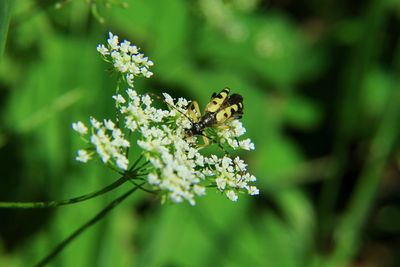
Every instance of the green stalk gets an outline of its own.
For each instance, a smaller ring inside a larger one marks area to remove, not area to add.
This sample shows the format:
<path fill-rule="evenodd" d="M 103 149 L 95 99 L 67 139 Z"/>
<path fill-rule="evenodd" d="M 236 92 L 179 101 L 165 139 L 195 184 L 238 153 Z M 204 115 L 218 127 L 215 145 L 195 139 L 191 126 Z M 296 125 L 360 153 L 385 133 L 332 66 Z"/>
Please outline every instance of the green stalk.
<path fill-rule="evenodd" d="M 381 178 L 384 174 L 385 166 L 390 158 L 391 152 L 395 146 L 399 132 L 398 123 L 400 119 L 400 109 L 397 107 L 400 100 L 400 79 L 397 78 L 395 86 L 392 91 L 387 100 L 386 110 L 382 115 L 382 120 L 372 141 L 370 151 L 350 202 L 347 210 L 339 224 L 336 230 L 335 241 L 335 248 L 328 260 L 326 266 L 332 267 L 343 266 L 349 266 L 356 253 L 359 248 L 361 236 L 365 222 L 368 218 L 379 184 Z M 397 47 L 397 55 L 395 55 L 395 68 L 394 73 L 399 73 L 400 69 L 400 41 Z"/>
<path fill-rule="evenodd" d="M 12 0 L 1 0 L 0 3 L 0 58 L 2 57 L 4 50 L 7 38 L 10 20 L 11 16 L 12 6 L 14 1 Z"/>
<path fill-rule="evenodd" d="M 344 172 L 349 163 L 349 144 L 355 137 L 356 130 L 358 126 L 358 120 L 362 111 L 362 104 L 360 100 L 364 98 L 362 89 L 364 81 L 373 65 L 377 56 L 377 52 L 382 46 L 383 38 L 382 36 L 384 24 L 386 20 L 385 13 L 385 6 L 384 1 L 376 0 L 370 0 L 366 7 L 365 16 L 363 19 L 363 35 L 353 49 L 353 55 L 347 63 L 347 68 L 343 71 L 344 78 L 342 86 L 343 92 L 341 98 L 339 111 L 336 139 L 333 156 L 336 159 L 333 165 L 332 171 L 327 180 L 323 185 L 321 195 L 319 202 L 319 212 L 321 215 L 321 231 L 320 235 L 324 238 L 328 236 L 333 225 L 334 219 L 334 208 L 337 202 Z"/>
<path fill-rule="evenodd" d="M 116 101 L 115 104 L 115 115 L 116 123 L 119 129 L 120 127 L 121 129 L 120 124 L 120 112 L 119 107 Z M 123 78 L 119 77 L 117 83 L 116 91 L 115 95 L 117 96 L 119 94 L 122 81 L 122 79 Z"/>
<path fill-rule="evenodd" d="M 379 183 L 384 171 L 385 164 L 389 157 L 390 150 L 395 144 L 397 133 L 398 122 L 400 118 L 397 105 L 400 99 L 400 95 L 398 92 L 391 100 L 390 106 L 375 138 L 372 144 L 371 152 L 350 203 L 349 207 L 337 229 L 336 236 L 336 244 L 335 249 L 327 266 L 348 266 L 354 255 L 359 247 L 360 235 L 364 225 L 363 225 L 368 216 L 370 208 L 374 200 Z"/>
<path fill-rule="evenodd" d="M 81 234 L 88 228 L 92 226 L 103 218 L 113 209 L 117 206 L 130 195 L 140 187 L 138 185 L 127 192 L 110 203 L 95 216 L 73 232 L 70 236 L 65 239 L 60 243 L 44 258 L 40 262 L 35 265 L 35 267 L 40 267 L 44 266 L 53 260 L 65 247 Z"/>
<path fill-rule="evenodd" d="M 111 184 L 107 186 L 100 190 L 87 194 L 77 197 L 69 199 L 57 201 L 51 201 L 29 202 L 0 202 L 0 208 L 49 208 L 56 207 L 73 204 L 81 202 L 99 196 L 108 192 L 118 187 L 129 179 L 129 177 L 123 176 Z"/>

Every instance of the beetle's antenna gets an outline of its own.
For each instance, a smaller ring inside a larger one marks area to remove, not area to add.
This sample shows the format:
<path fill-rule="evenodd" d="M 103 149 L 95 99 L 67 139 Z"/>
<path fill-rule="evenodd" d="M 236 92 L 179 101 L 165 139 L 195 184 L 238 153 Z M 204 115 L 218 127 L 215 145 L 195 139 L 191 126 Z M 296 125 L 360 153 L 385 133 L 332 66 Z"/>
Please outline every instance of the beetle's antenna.
<path fill-rule="evenodd" d="M 154 93 L 147 93 L 150 95 L 158 99 L 166 104 L 167 104 L 167 106 L 177 111 L 184 116 L 193 124 L 195 123 L 188 115 L 184 113 L 180 110 L 166 101 L 158 95 Z"/>

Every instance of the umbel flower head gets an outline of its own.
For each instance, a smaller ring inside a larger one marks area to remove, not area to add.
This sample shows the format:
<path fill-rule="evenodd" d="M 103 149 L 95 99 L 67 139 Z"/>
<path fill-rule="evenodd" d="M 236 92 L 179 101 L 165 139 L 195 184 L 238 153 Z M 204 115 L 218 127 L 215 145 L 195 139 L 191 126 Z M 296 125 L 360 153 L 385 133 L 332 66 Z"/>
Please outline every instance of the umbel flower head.
<path fill-rule="evenodd" d="M 114 35 L 110 32 L 109 34 L 109 38 L 107 41 L 107 46 L 103 44 L 99 44 L 97 47 L 97 51 L 101 54 L 104 60 L 112 64 L 116 71 L 125 75 L 123 76 L 130 87 L 133 87 L 133 82 L 135 77 L 143 76 L 144 77 L 149 78 L 154 74 L 148 69 L 155 64 L 142 54 L 137 46 L 131 44 L 129 41 L 125 40 L 119 44 L 118 36 Z"/>
<path fill-rule="evenodd" d="M 99 121 L 94 118 L 90 119 L 90 130 L 81 122 L 74 123 L 72 127 L 88 145 L 87 149 L 78 150 L 77 161 L 86 162 L 91 159 L 98 158 L 108 166 L 128 175 L 140 160 L 144 161 L 142 169 L 136 170 L 131 179 L 143 179 L 147 188 L 158 191 L 161 195 L 163 201 L 171 201 L 177 203 L 188 201 L 191 205 L 195 204 L 196 197 L 206 195 L 206 187 L 214 187 L 233 201 L 237 201 L 239 193 L 256 195 L 260 192 L 252 183 L 256 181 L 255 177 L 248 172 L 246 163 L 238 157 L 231 157 L 225 152 L 229 149 L 238 150 L 238 149 L 251 150 L 255 148 L 250 139 L 238 140 L 245 133 L 245 129 L 240 121 L 232 120 L 223 127 L 215 127 L 207 129 L 207 135 L 225 155 L 221 156 L 202 154 L 202 148 L 199 144 L 198 136 L 187 136 L 187 130 L 194 125 L 187 115 L 187 109 L 190 101 L 183 98 L 173 99 L 169 94 L 163 94 L 167 109 L 156 108 L 153 104 L 154 99 L 148 94 L 140 95 L 131 86 L 135 77 L 146 76 L 142 73 L 131 72 L 125 68 L 115 67 L 115 61 L 110 61 L 122 76 L 128 73 L 133 74 L 131 82 L 125 75 L 128 87 L 124 93 L 113 96 L 117 108 L 118 121 L 107 120 Z M 126 47 L 128 42 L 118 43 L 118 37 L 110 33 L 107 47 L 103 45 L 98 46 L 99 52 L 105 57 L 114 51 L 118 51 L 119 57 L 123 58 L 137 54 L 138 49 L 131 46 Z M 141 155 L 132 165 L 128 157 L 128 147 L 142 150 Z M 141 68 L 147 68 L 151 66 L 150 61 L 142 55 L 146 63 Z M 128 65 L 137 64 L 133 59 Z M 132 140 L 126 136 L 136 136 Z"/>

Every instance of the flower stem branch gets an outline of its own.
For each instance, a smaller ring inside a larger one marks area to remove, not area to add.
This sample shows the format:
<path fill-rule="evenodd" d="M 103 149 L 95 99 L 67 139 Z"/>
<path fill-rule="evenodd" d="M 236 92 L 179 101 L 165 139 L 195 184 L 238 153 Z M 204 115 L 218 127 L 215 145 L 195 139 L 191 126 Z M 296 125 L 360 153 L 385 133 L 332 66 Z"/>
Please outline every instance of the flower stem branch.
<path fill-rule="evenodd" d="M 93 225 L 99 221 L 105 216 L 114 208 L 117 206 L 130 195 L 138 189 L 142 184 L 141 184 L 131 189 L 113 201 L 109 204 L 95 216 L 80 227 L 69 236 L 60 243 L 44 258 L 37 264 L 36 263 L 35 267 L 39 267 L 44 266 L 50 262 L 71 242 L 88 228 Z"/>
<path fill-rule="evenodd" d="M 127 181 L 129 177 L 123 176 L 116 181 L 100 190 L 87 194 L 73 198 L 64 200 L 56 201 L 51 201 L 29 202 L 0 202 L 0 208 L 49 208 L 56 207 L 73 204 L 88 200 L 106 193 L 118 187 Z"/>
<path fill-rule="evenodd" d="M 119 129 L 120 127 L 120 115 L 118 103 L 116 100 L 115 105 L 115 117 L 118 127 Z M 120 91 L 121 82 L 121 78 L 118 78 L 116 90 L 116 95 L 118 95 Z"/>
<path fill-rule="evenodd" d="M 131 180 L 130 181 L 131 183 L 137 187 L 148 193 L 152 194 L 156 194 L 160 191 L 152 190 L 148 189 L 143 187 L 144 182 L 140 184 L 137 184 L 135 181 Z"/>

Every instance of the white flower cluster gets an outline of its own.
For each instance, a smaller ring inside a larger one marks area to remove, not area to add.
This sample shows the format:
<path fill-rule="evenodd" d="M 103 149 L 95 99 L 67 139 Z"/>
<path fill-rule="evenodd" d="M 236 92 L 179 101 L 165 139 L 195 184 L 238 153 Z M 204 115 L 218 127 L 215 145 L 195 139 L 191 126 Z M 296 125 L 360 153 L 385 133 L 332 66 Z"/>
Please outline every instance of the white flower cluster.
<path fill-rule="evenodd" d="M 233 120 L 227 125 L 228 127 L 219 128 L 217 132 L 218 140 L 221 143 L 227 143 L 230 147 L 234 149 L 253 150 L 255 149 L 255 145 L 253 144 L 249 138 L 242 140 L 239 141 L 238 138 L 239 137 L 245 134 L 246 130 L 243 126 L 241 122 L 238 120 Z"/>
<path fill-rule="evenodd" d="M 117 71 L 123 74 L 129 86 L 133 88 L 134 78 L 142 76 L 148 78 L 149 78 L 154 74 L 148 69 L 154 65 L 154 63 L 142 54 L 137 46 L 131 44 L 129 41 L 125 40 L 120 43 L 118 39 L 118 36 L 114 35 L 110 32 L 109 37 L 107 41 L 107 46 L 100 44 L 97 46 L 97 50 L 103 57 L 107 62 L 111 62 Z"/>
<path fill-rule="evenodd" d="M 118 128 L 115 125 L 111 120 L 104 120 L 104 123 L 100 122 L 91 117 L 92 133 L 90 137 L 91 148 L 87 150 L 78 150 L 77 161 L 86 162 L 92 158 L 94 149 L 104 163 L 110 163 L 111 165 L 123 170 L 127 170 L 129 162 L 125 154 L 126 148 L 130 147 L 130 142 L 124 138 L 122 131 Z M 72 128 L 80 134 L 87 143 L 90 141 L 85 138 L 88 132 L 87 127 L 81 122 L 80 121 L 72 124 Z"/>
<path fill-rule="evenodd" d="M 248 194 L 253 195 L 259 195 L 259 190 L 254 186 L 248 184 L 256 181 L 256 177 L 252 175 L 247 172 L 247 164 L 243 163 L 245 162 L 238 157 L 233 160 L 229 157 L 225 156 L 222 158 L 212 156 L 206 160 L 212 170 L 210 174 L 215 177 L 215 180 L 217 187 L 220 191 L 225 192 L 228 198 L 233 201 L 237 201 L 238 197 L 237 192 L 241 189 L 246 190 Z"/>
<path fill-rule="evenodd" d="M 152 104 L 153 100 L 149 95 L 139 95 L 133 88 L 128 88 L 124 94 L 118 94 L 112 97 L 115 101 L 118 114 L 118 126 L 111 119 L 100 122 L 93 118 L 90 119 L 91 123 L 90 131 L 82 122 L 73 123 L 72 128 L 79 134 L 89 147 L 78 151 L 77 161 L 86 162 L 94 157 L 99 157 L 106 165 L 122 170 L 134 179 L 143 179 L 137 177 L 145 177 L 148 186 L 160 192 L 164 201 L 168 200 L 177 203 L 187 201 L 194 206 L 196 197 L 206 195 L 206 187 L 213 187 L 223 193 L 232 201 L 237 201 L 239 192 L 251 195 L 257 195 L 260 191 L 252 184 L 257 179 L 247 171 L 247 165 L 238 157 L 233 159 L 227 156 L 226 148 L 253 150 L 254 146 L 250 139 L 238 140 L 246 131 L 241 122 L 237 120 L 230 121 L 223 127 L 209 127 L 205 133 L 210 132 L 211 143 L 216 143 L 223 151 L 226 156 L 206 155 L 201 153 L 201 147 L 198 143 L 198 136 L 187 136 L 187 130 L 194 125 L 186 114 L 189 101 L 181 97 L 175 101 L 169 94 L 164 94 L 164 102 L 168 104 L 168 109 L 155 108 Z M 111 34 L 108 40 L 108 48 L 102 45 L 98 47 L 98 51 L 105 57 L 109 55 L 114 66 L 121 72 L 138 76 L 137 69 L 145 77 L 149 73 L 141 69 L 150 67 L 153 63 L 139 53 L 136 47 L 130 45 L 128 41 L 118 44 L 118 37 Z M 142 149 L 141 158 L 145 157 L 145 161 L 139 168 L 134 164 L 129 167 L 128 148 L 135 143 L 131 140 L 125 139 L 124 133 L 135 137 L 136 145 Z M 119 56 L 113 56 L 116 52 Z M 128 85 L 130 80 L 127 76 Z"/>
<path fill-rule="evenodd" d="M 164 94 L 165 100 L 170 108 L 169 110 L 157 109 L 151 106 L 152 100 L 148 95 L 141 96 L 131 89 L 127 89 L 128 101 L 120 95 L 114 98 L 120 99 L 120 112 L 125 116 L 125 127 L 130 130 L 139 132 L 140 136 L 137 143 L 144 151 L 146 158 L 151 164 L 152 168 L 148 175 L 148 183 L 155 188 L 163 191 L 165 199 L 169 199 L 177 203 L 187 200 L 190 204 L 195 204 L 195 197 L 205 195 L 205 186 L 214 185 L 230 199 L 236 202 L 238 191 L 245 191 L 252 195 L 258 194 L 258 189 L 247 183 L 255 181 L 255 177 L 246 172 L 247 165 L 237 157 L 234 161 L 226 156 L 220 158 L 214 155 L 207 157 L 201 154 L 196 137 L 185 137 L 185 130 L 191 126 L 191 122 L 184 114 L 189 103 L 186 99 L 181 98 L 175 103 L 169 94 Z M 239 121 L 233 121 L 227 129 L 220 129 L 226 142 L 231 143 L 237 142 L 237 137 L 243 134 L 245 130 Z M 240 141 L 234 148 L 240 148 Z M 234 131 L 228 129 L 236 129 Z"/>
<path fill-rule="evenodd" d="M 195 197 L 205 195 L 206 186 L 214 186 L 232 201 L 237 201 L 239 192 L 244 192 L 254 196 L 259 193 L 258 189 L 250 184 L 257 179 L 247 171 L 247 165 L 238 156 L 233 160 L 227 156 L 219 157 L 215 155 L 206 156 L 202 154 L 196 137 L 189 137 L 184 133 L 193 124 L 184 114 L 189 103 L 186 99 L 180 98 L 175 102 L 168 94 L 164 94 L 165 100 L 169 106 L 168 110 L 158 109 L 152 106 L 152 98 L 148 95 L 139 95 L 135 90 L 128 88 L 126 97 L 119 95 L 114 96 L 121 116 L 124 120 L 123 126 L 124 130 L 138 133 L 137 145 L 143 149 L 143 154 L 151 166 L 146 171 L 148 184 L 153 188 L 162 192 L 164 200 L 170 200 L 176 203 L 187 201 L 191 204 L 195 205 Z M 106 163 L 110 161 L 119 168 L 125 171 L 128 167 L 128 160 L 124 155 L 125 148 L 129 147 L 129 141 L 125 140 L 120 129 L 116 128 L 115 124 L 109 120 L 102 123 L 92 118 L 91 123 L 93 129 L 90 142 L 101 159 Z M 225 142 L 234 149 L 255 149 L 249 138 L 244 140 L 248 145 L 241 145 L 243 141 L 238 141 L 237 137 L 243 135 L 245 131 L 240 121 L 234 120 L 226 127 L 216 127 L 217 134 L 221 137 L 220 141 Z M 88 131 L 84 123 L 78 122 L 72 125 L 76 131 L 84 137 Z M 85 150 L 79 150 L 77 160 L 85 162 L 93 155 Z"/>

